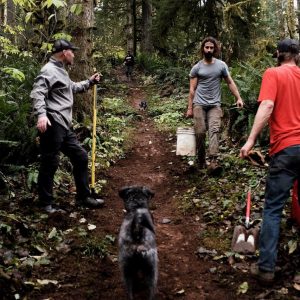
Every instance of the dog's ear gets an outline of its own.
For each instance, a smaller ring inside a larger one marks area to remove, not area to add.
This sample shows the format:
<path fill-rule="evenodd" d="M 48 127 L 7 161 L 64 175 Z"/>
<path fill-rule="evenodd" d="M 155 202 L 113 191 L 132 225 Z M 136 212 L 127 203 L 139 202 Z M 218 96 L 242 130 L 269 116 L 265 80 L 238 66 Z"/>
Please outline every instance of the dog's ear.
<path fill-rule="evenodd" d="M 119 195 L 123 200 L 127 198 L 130 191 L 131 191 L 131 187 L 127 187 L 127 186 L 119 190 Z"/>
<path fill-rule="evenodd" d="M 143 189 L 143 193 L 150 199 L 154 197 L 155 193 L 151 190 L 148 188 L 144 186 Z"/>

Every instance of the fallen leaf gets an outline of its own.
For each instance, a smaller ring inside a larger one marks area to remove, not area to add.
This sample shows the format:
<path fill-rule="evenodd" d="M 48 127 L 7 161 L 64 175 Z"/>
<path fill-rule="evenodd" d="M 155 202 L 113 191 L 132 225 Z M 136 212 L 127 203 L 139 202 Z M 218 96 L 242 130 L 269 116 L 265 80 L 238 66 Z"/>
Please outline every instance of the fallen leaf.
<path fill-rule="evenodd" d="M 288 243 L 289 250 L 289 254 L 292 254 L 297 248 L 297 241 L 295 240 L 290 240 Z"/>
<path fill-rule="evenodd" d="M 49 234 L 48 237 L 48 239 L 51 239 L 56 236 L 57 232 L 57 230 L 54 226 L 53 228 Z"/>
<path fill-rule="evenodd" d="M 72 218 L 77 218 L 78 213 L 77 212 L 73 212 L 71 213 L 70 213 L 69 217 Z"/>
<path fill-rule="evenodd" d="M 186 290 L 182 289 L 178 291 L 177 290 L 176 295 L 182 295 L 186 292 L 184 291 Z"/>
<path fill-rule="evenodd" d="M 81 223 L 85 223 L 86 221 L 86 219 L 84 218 L 82 218 L 78 221 Z"/>
<path fill-rule="evenodd" d="M 277 292 L 284 295 L 286 295 L 288 294 L 288 289 L 283 287 L 284 288 L 282 288 Z"/>
<path fill-rule="evenodd" d="M 167 224 L 171 223 L 171 220 L 167 218 L 163 218 L 161 223 L 163 224 Z"/>
<path fill-rule="evenodd" d="M 56 285 L 58 284 L 58 281 L 57 280 L 53 280 L 43 279 L 44 280 L 37 279 L 37 283 L 40 285 L 48 285 L 50 283 Z"/>
<path fill-rule="evenodd" d="M 88 230 L 92 230 L 96 229 L 96 225 L 90 224 L 88 224 Z"/>
<path fill-rule="evenodd" d="M 215 250 L 210 250 L 206 249 L 203 247 L 199 247 L 197 251 L 197 254 L 204 255 L 209 255 L 207 254 L 212 255 L 216 255 L 217 253 L 217 251 Z"/>
<path fill-rule="evenodd" d="M 239 286 L 237 294 L 243 294 L 247 293 L 249 287 L 248 282 L 244 282 Z"/>

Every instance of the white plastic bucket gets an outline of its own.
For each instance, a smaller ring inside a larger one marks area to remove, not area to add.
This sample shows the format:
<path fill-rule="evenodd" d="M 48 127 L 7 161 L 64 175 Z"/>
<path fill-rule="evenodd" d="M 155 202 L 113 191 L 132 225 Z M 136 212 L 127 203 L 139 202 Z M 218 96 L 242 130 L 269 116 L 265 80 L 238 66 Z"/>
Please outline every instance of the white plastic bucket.
<path fill-rule="evenodd" d="M 189 156 L 195 156 L 196 154 L 196 143 L 195 132 L 193 127 L 180 127 L 178 128 L 177 129 L 177 140 L 176 151 L 176 155 Z"/>

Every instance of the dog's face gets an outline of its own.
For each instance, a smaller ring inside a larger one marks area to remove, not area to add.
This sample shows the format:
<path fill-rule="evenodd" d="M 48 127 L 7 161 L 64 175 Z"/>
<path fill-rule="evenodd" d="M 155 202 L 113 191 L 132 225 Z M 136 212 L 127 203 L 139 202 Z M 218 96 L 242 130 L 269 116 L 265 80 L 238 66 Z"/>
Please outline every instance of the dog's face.
<path fill-rule="evenodd" d="M 125 187 L 120 190 L 119 192 L 119 196 L 123 199 L 125 208 L 127 212 L 133 211 L 137 209 L 138 208 L 147 208 L 148 210 L 149 202 L 154 195 L 155 194 L 151 190 L 144 186 L 128 186 L 130 187 Z"/>
<path fill-rule="evenodd" d="M 152 216 L 148 209 L 149 200 L 155 195 L 152 191 L 146 187 L 142 186 L 131 186 L 122 188 L 119 192 L 119 196 L 123 199 L 127 213 L 123 221 L 120 229 L 118 241 L 119 247 L 119 263 L 123 278 L 128 294 L 128 299 L 149 299 L 153 300 L 156 290 L 158 274 L 158 259 L 153 220 Z M 139 296 L 141 291 L 142 297 L 133 297 L 135 293 Z"/>

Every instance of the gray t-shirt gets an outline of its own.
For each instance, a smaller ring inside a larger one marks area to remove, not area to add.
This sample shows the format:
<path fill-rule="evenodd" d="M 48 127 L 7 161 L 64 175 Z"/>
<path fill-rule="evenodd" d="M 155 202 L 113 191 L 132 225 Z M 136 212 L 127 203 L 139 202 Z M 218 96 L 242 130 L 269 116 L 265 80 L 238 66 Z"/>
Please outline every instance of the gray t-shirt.
<path fill-rule="evenodd" d="M 198 77 L 198 82 L 195 95 L 192 103 L 205 106 L 221 106 L 221 80 L 229 75 L 229 72 L 227 64 L 221 60 L 215 58 L 213 64 L 204 64 L 203 59 L 194 65 L 189 74 L 190 78 Z"/>

